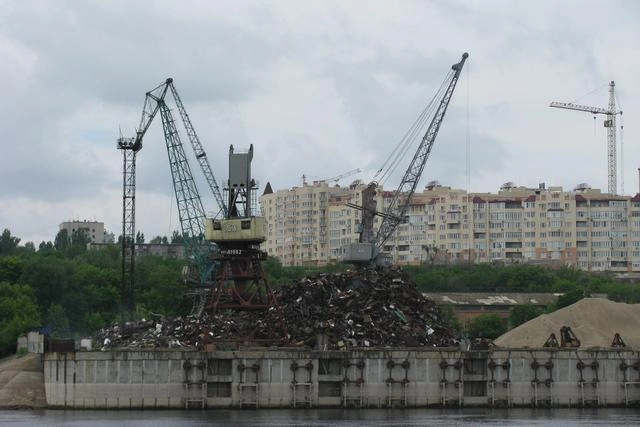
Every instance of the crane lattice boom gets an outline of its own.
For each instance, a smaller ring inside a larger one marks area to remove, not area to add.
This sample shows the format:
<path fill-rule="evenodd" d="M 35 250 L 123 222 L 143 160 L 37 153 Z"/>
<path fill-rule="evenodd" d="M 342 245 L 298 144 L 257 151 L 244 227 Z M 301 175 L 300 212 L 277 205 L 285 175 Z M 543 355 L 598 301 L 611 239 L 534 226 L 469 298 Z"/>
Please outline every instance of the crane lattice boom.
<path fill-rule="evenodd" d="M 141 118 L 134 138 L 118 138 L 118 149 L 123 150 L 123 201 L 122 282 L 123 308 L 127 308 L 131 317 L 133 310 L 135 251 L 135 189 L 136 155 L 142 148 L 143 139 L 153 120 L 160 111 L 175 193 L 184 244 L 188 258 L 197 270 L 197 276 L 189 279 L 201 286 L 205 285 L 213 268 L 207 259 L 212 245 L 204 241 L 205 227 L 205 213 L 171 110 L 165 101 L 169 89 L 176 103 L 196 157 L 208 182 L 220 210 L 226 214 L 226 207 L 203 148 L 173 83 L 173 79 L 169 78 L 146 94 Z"/>
<path fill-rule="evenodd" d="M 361 229 L 359 243 L 352 244 L 345 248 L 345 261 L 358 263 L 375 261 L 385 243 L 404 219 L 431 151 L 453 93 L 469 53 L 464 53 L 460 61 L 452 66 L 451 71 L 445 80 L 438 93 L 443 93 L 436 106 L 430 123 L 391 201 L 384 212 L 377 211 L 375 197 L 378 182 L 372 181 L 362 193 L 362 207 L 348 202 L 347 206 L 362 210 Z M 415 135 L 422 123 L 426 123 L 428 116 L 425 109 L 407 135 Z M 382 222 L 376 234 L 373 230 L 374 216 L 382 216 Z"/>
<path fill-rule="evenodd" d="M 351 170 L 333 177 L 327 179 L 323 179 L 322 181 L 327 182 L 336 182 L 343 178 L 349 177 L 350 176 L 361 172 L 361 168 L 357 168 L 352 170 Z"/>
<path fill-rule="evenodd" d="M 398 225 L 403 221 L 409 207 L 409 203 L 415 191 L 435 141 L 438 132 L 457 83 L 468 54 L 464 53 L 460 62 L 452 66 L 453 74 L 444 95 L 439 104 L 428 128 L 397 189 L 394 194 L 393 198 L 386 211 L 387 215 L 384 216 L 376 237 L 376 247 L 381 248 L 389 237 L 394 233 Z"/>
<path fill-rule="evenodd" d="M 609 114 L 608 110 L 603 108 L 588 106 L 580 105 L 571 103 L 555 102 L 551 102 L 550 107 L 574 110 L 579 111 L 589 112 L 593 114 Z"/>
<path fill-rule="evenodd" d="M 227 212 L 227 208 L 225 204 L 220 190 L 205 152 L 183 104 L 173 83 L 173 79 L 168 79 L 168 83 L 182 119 L 188 137 L 193 149 L 195 156 L 198 161 L 212 193 L 221 212 L 226 218 Z"/>

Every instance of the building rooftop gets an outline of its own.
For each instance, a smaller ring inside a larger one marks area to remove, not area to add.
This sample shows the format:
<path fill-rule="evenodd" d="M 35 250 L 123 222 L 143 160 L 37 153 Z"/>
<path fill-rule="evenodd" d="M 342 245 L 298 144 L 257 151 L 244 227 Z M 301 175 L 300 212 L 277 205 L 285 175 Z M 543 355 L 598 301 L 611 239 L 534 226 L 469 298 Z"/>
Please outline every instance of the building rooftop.
<path fill-rule="evenodd" d="M 534 305 L 545 306 L 556 301 L 556 299 L 563 293 L 422 293 L 426 297 L 438 303 L 458 305 L 488 305 L 512 306 L 533 304 Z"/>

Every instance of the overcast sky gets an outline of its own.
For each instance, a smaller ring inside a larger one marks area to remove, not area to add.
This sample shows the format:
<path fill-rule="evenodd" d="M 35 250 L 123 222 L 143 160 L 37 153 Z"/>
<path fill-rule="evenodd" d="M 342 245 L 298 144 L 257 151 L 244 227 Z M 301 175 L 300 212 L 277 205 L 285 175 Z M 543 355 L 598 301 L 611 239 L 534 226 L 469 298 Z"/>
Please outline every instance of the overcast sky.
<path fill-rule="evenodd" d="M 303 173 L 311 180 L 331 177 L 359 167 L 363 173 L 347 178 L 369 180 L 435 92 L 450 67 L 466 50 L 470 55 L 419 186 L 433 179 L 456 188 L 467 189 L 466 146 L 470 145 L 470 191 L 495 192 L 507 181 L 530 187 L 542 182 L 570 189 L 583 182 L 607 191 L 606 134 L 601 117 L 547 107 L 552 100 L 607 107 L 607 82 L 614 80 L 624 114 L 623 179 L 618 178 L 618 190 L 630 195 L 638 192 L 640 87 L 640 1 L 423 1 L 159 1 L 0 1 L 0 121 L 2 148 L 0 155 L 0 229 L 8 228 L 23 241 L 53 240 L 61 221 L 76 219 L 98 220 L 117 235 L 122 231 L 122 153 L 115 148 L 120 128 L 125 136 L 134 136 L 146 92 L 172 76 L 220 183 L 227 179 L 228 144 L 244 149 L 254 144 L 253 174 L 263 188 L 267 181 L 277 190 L 301 184 Z M 161 123 L 157 119 L 147 134 L 143 150 L 138 154 L 137 227 L 149 239 L 179 229 Z M 192 163 L 206 210 L 214 211 L 214 202 L 193 159 Z"/>

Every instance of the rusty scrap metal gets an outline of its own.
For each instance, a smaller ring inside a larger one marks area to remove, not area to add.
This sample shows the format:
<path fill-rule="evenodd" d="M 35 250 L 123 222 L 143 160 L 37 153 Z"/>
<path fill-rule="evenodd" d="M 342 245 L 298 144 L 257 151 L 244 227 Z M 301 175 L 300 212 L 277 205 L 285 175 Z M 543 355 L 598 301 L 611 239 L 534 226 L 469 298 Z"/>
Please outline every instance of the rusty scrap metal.
<path fill-rule="evenodd" d="M 391 269 L 385 269 L 331 274 L 322 274 L 312 278 L 305 278 L 290 286 L 283 288 L 279 294 L 280 302 L 292 339 L 294 343 L 312 346 L 318 335 L 324 336 L 323 341 L 338 348 L 351 348 L 397 346 L 417 347 L 424 346 L 445 347 L 457 344 L 453 331 L 446 324 L 436 304 L 422 295 L 402 271 Z"/>
<path fill-rule="evenodd" d="M 312 277 L 307 277 L 289 285 L 283 285 L 275 295 L 281 312 L 271 309 L 266 312 L 228 310 L 212 314 L 143 321 L 128 326 L 121 331 L 118 326 L 100 331 L 96 337 L 104 349 L 116 347 L 151 348 L 183 347 L 200 348 L 212 343 L 235 340 L 249 344 L 264 343 L 279 345 L 314 347 L 320 342 L 325 349 L 388 347 L 448 347 L 457 345 L 458 341 L 454 332 L 448 325 L 435 302 L 424 297 L 402 271 L 394 269 L 377 270 L 372 269 L 336 274 L 322 274 Z M 287 328 L 286 334 L 274 326 L 284 318 Z"/>

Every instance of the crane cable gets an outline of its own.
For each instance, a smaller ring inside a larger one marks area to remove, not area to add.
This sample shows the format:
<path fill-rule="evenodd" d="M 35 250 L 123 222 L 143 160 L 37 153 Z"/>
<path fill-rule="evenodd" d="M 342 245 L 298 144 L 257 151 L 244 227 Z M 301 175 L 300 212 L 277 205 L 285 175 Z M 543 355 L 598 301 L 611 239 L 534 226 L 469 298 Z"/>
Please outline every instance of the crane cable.
<path fill-rule="evenodd" d="M 576 104 L 581 100 L 599 91 L 608 86 L 608 83 L 606 83 L 581 96 L 575 100 L 570 103 Z"/>
<path fill-rule="evenodd" d="M 445 78 L 439 89 L 412 125 L 399 142 L 378 172 L 376 173 L 375 178 L 382 173 L 379 179 L 382 184 L 393 174 L 406 155 L 412 144 L 418 136 L 430 117 L 432 117 L 438 105 L 437 100 L 441 99 L 443 93 L 446 89 L 453 73 L 453 70 Z"/>
<path fill-rule="evenodd" d="M 465 131 L 466 135 L 466 175 L 466 190 L 468 195 L 470 192 L 470 185 L 471 177 L 470 179 L 471 169 L 471 146 L 470 123 L 470 80 L 469 75 L 470 69 L 468 64 L 466 70 L 466 112 L 466 127 Z"/>
<path fill-rule="evenodd" d="M 471 176 L 471 145 L 470 122 L 470 79 L 469 77 L 470 69 L 468 64 L 466 70 L 466 112 L 466 145 L 466 180 L 467 204 L 469 200 Z M 472 248 L 473 246 L 472 233 L 467 233 L 468 238 L 466 244 L 467 248 L 467 260 L 470 265 L 472 261 Z"/>
<path fill-rule="evenodd" d="M 427 122 L 433 115 L 438 105 L 437 101 L 441 99 L 455 71 L 453 70 L 447 74 L 440 87 L 412 125 L 403 136 L 381 167 L 376 173 L 374 177 L 374 182 L 377 177 L 381 185 L 393 174 L 405 156 L 412 144 L 419 135 Z"/>

